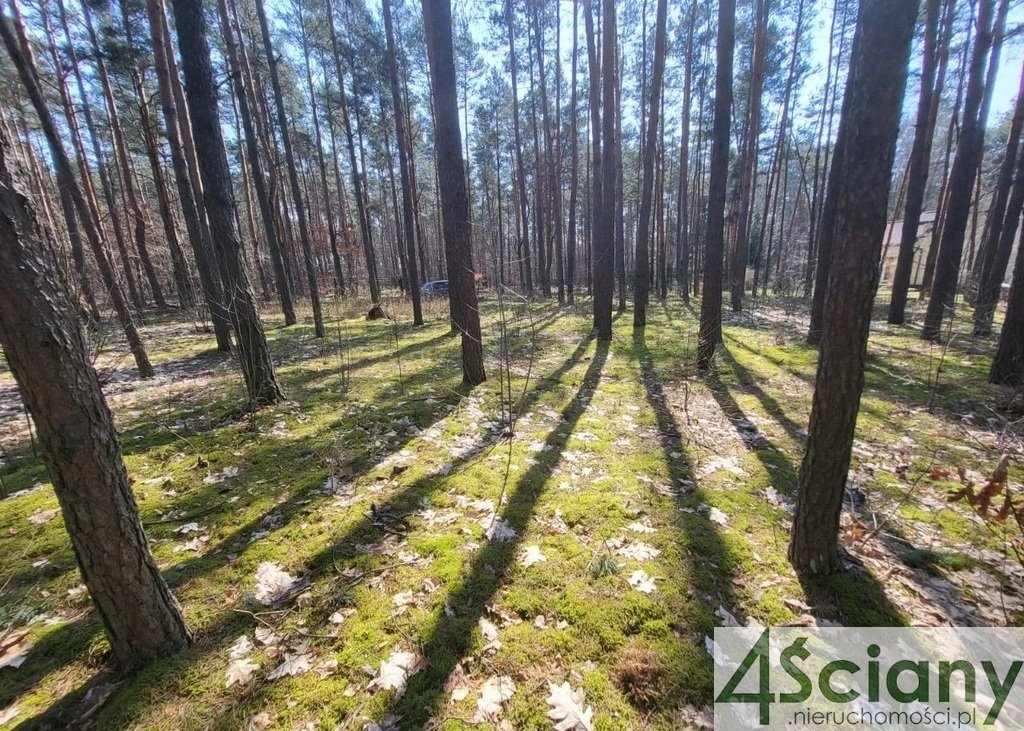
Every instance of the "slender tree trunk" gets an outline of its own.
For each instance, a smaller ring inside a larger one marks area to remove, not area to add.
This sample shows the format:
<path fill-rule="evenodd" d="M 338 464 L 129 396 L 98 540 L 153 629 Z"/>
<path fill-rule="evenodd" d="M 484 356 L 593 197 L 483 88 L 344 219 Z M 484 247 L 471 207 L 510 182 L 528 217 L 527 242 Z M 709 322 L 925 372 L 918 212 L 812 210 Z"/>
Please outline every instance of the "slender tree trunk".
<path fill-rule="evenodd" d="M 134 237 L 137 250 L 157 308 L 162 311 L 167 309 L 167 304 L 149 252 L 146 228 L 146 219 L 139 200 L 138 187 L 120 120 L 120 116 L 114 99 L 103 53 L 94 30 L 88 3 L 82 1 L 82 9 L 87 31 L 94 51 L 94 59 L 106 103 L 116 159 L 120 167 L 122 183 L 134 223 Z"/>
<path fill-rule="evenodd" d="M 690 230 L 689 210 L 690 146 L 690 121 L 692 101 L 692 86 L 695 25 L 697 21 L 697 0 L 693 0 L 688 15 L 686 41 L 684 52 L 684 66 L 683 97 L 681 115 L 680 155 L 676 228 L 675 237 L 676 243 L 675 271 L 677 287 L 684 302 L 688 303 L 690 298 L 689 286 Z"/>
<path fill-rule="evenodd" d="M 291 140 L 291 135 L 281 87 L 278 69 L 279 59 L 275 53 L 271 37 L 263 0 L 256 0 L 256 6 L 264 47 L 268 62 L 272 89 L 277 112 L 278 122 L 292 193 L 293 203 L 298 221 L 300 240 L 313 313 L 315 337 L 320 339 L 326 336 L 320 299 L 306 207 L 301 188 Z"/>
<path fill-rule="evenodd" d="M 408 139 L 406 125 L 404 104 L 401 96 L 398 79 L 398 66 L 391 13 L 391 0 L 383 0 L 383 11 L 388 52 L 388 64 L 397 142 L 402 192 L 403 218 L 403 226 L 406 250 L 407 281 L 412 299 L 414 324 L 419 325 L 423 324 L 416 256 L 414 214 L 414 207 L 409 168 L 410 151 L 407 144 Z"/>
<path fill-rule="evenodd" d="M 994 315 L 998 305 L 1002 284 L 1017 236 L 1022 212 L 1024 208 L 1024 148 L 1020 149 L 1015 174 L 1005 212 L 1005 220 L 999 227 L 999 240 L 992 245 L 993 253 L 989 266 L 980 283 L 976 299 L 974 315 L 974 336 L 985 336 L 991 334 Z"/>
<path fill-rule="evenodd" d="M 297 2 L 293 4 L 299 19 L 307 85 L 310 101 L 319 180 L 324 204 L 324 216 L 327 224 L 336 288 L 336 292 L 343 293 L 345 286 L 344 275 L 342 269 L 338 238 L 334 212 L 332 208 L 323 149 L 323 144 L 317 103 L 313 81 L 309 42 L 301 3 Z"/>
<path fill-rule="evenodd" d="M 978 30 L 975 38 L 968 78 L 959 139 L 950 174 L 948 199 L 945 219 L 936 259 L 931 292 L 921 337 L 932 341 L 940 339 L 943 321 L 953 308 L 958 282 L 966 232 L 971 206 L 971 190 L 980 165 L 986 121 L 978 117 L 985 94 L 985 70 L 992 42 L 994 0 L 979 0 Z"/>
<path fill-rule="evenodd" d="M 1016 228 L 1016 219 L 1007 214 L 1011 190 L 1016 182 L 1015 173 L 1019 170 L 1018 156 L 1021 134 L 1024 129 L 1024 73 L 1022 73 L 1014 114 L 1012 119 L 991 205 L 988 212 L 981 247 L 971 274 L 975 291 L 975 322 L 974 335 L 979 336 L 990 334 L 994 306 L 998 302 L 999 290 L 1012 249 L 1013 237 L 1008 240 L 1011 250 L 1003 251 L 1003 225 L 1009 224 Z"/>
<path fill-rule="evenodd" d="M 873 304 L 879 279 L 879 261 L 886 226 L 888 197 L 907 75 L 907 65 L 920 0 L 862 0 L 841 121 L 843 149 L 835 155 L 842 168 L 836 190 L 834 251 L 829 267 L 825 317 L 806 449 L 800 472 L 798 497 L 788 555 L 798 573 L 828 574 L 839 568 L 838 541 L 839 523 L 864 379 L 864 365 Z"/>
<path fill-rule="evenodd" d="M 570 131 L 570 188 L 568 222 L 566 269 L 565 281 L 567 302 L 571 305 L 575 302 L 576 256 L 577 250 L 577 214 L 579 153 L 578 148 L 578 99 L 577 82 L 578 38 L 578 0 L 573 0 L 573 38 L 571 68 Z"/>
<path fill-rule="evenodd" d="M 905 323 L 905 310 L 929 171 L 939 99 L 943 82 L 944 72 L 935 81 L 940 62 L 944 69 L 945 61 L 939 62 L 940 54 L 948 59 L 948 34 L 944 38 L 943 49 L 939 49 L 939 29 L 941 0 L 927 0 L 924 47 L 916 128 L 907 177 L 906 201 L 896 267 L 894 273 L 888 315 L 888 323 L 897 325 Z M 949 24 L 946 33 L 951 32 L 953 3 L 949 2 L 945 22 Z"/>
<path fill-rule="evenodd" d="M 173 0 L 173 4 L 193 134 L 202 175 L 204 200 L 213 241 L 215 245 L 228 308 L 237 339 L 239 358 L 251 406 L 275 403 L 284 398 L 277 379 L 244 259 L 244 254 L 235 227 L 235 203 L 226 153 L 218 113 L 218 96 L 207 37 L 207 25 L 202 0 Z"/>
<path fill-rule="evenodd" d="M 456 79 L 452 41 L 451 8 L 449 0 L 422 0 L 432 90 L 437 124 L 434 128 L 436 155 L 442 202 L 442 211 L 451 300 L 454 312 L 458 313 L 456 324 L 461 332 L 463 382 L 475 385 L 485 380 L 481 331 L 472 254 L 469 206 L 461 148 L 456 91 Z"/>
<path fill-rule="evenodd" d="M 1013 279 L 1007 304 L 1006 314 L 989 377 L 990 382 L 997 384 L 1017 386 L 1024 384 L 1024 246 L 1019 245 L 1016 257 Z"/>
<path fill-rule="evenodd" d="M 634 292 L 634 329 L 646 327 L 646 312 L 649 299 L 649 239 L 656 147 L 655 140 L 658 130 L 666 50 L 667 0 L 657 0 L 653 74 L 650 89 L 650 105 L 643 151 L 643 172 L 641 198 L 637 226 Z"/>
<path fill-rule="evenodd" d="M 513 17 L 514 0 L 506 0 L 504 11 L 508 31 L 509 63 L 512 87 L 512 102 L 514 145 L 516 168 L 516 181 L 519 203 L 519 219 L 521 227 L 517 249 L 517 255 L 521 262 L 525 279 L 525 286 L 528 297 L 532 298 L 534 294 L 533 276 L 530 250 L 525 168 L 523 163 L 518 95 L 518 59 L 515 48 L 515 37 Z"/>
<path fill-rule="evenodd" d="M 616 168 L 614 157 L 616 130 L 616 40 L 615 36 L 616 20 L 615 3 L 603 2 L 602 56 L 604 60 L 602 122 L 602 146 L 605 151 L 612 151 L 612 157 L 601 166 L 602 184 L 601 199 L 594 203 L 598 211 L 598 224 L 594 230 L 593 272 L 594 290 L 593 304 L 594 322 L 598 340 L 608 342 L 612 337 L 612 305 L 614 285 L 614 258 L 616 191 Z"/>
<path fill-rule="evenodd" d="M 232 27 L 226 0 L 218 0 L 218 13 L 234 90 L 242 125 L 248 158 L 264 231 L 274 270 L 276 286 L 285 320 L 286 327 L 297 323 L 291 289 L 274 213 L 274 208 L 263 173 L 257 137 L 250 106 L 250 94 L 245 81 L 246 77 L 240 56 L 241 51 L 240 36 L 236 36 L 237 26 Z"/>
<path fill-rule="evenodd" d="M 730 298 L 733 311 L 741 311 L 750 254 L 751 223 L 757 178 L 757 163 L 761 126 L 761 108 L 765 63 L 768 16 L 768 0 L 755 0 L 755 25 L 750 74 L 750 90 L 746 131 L 746 143 L 741 162 L 736 245 L 732 259 Z"/>
<path fill-rule="evenodd" d="M 705 254 L 698 348 L 698 367 L 706 372 L 712 368 L 715 351 L 721 339 L 722 284 L 725 214 L 730 136 L 730 121 L 732 102 L 732 79 L 735 32 L 735 0 L 719 0 L 715 96 L 708 197 L 707 230 L 704 247 Z"/>
<path fill-rule="evenodd" d="M 167 58 L 173 54 L 167 32 L 166 10 L 163 0 L 147 0 L 146 5 L 160 101 L 180 205 L 194 256 L 204 297 L 212 322 L 218 350 L 225 352 L 231 351 L 230 319 L 224 304 L 224 295 L 205 213 L 197 199 L 183 145 L 183 119 L 179 112 L 173 88 L 176 81 L 171 74 L 172 64 Z"/>
<path fill-rule="evenodd" d="M 359 169 L 352 130 L 349 117 L 344 82 L 344 75 L 333 11 L 332 4 L 328 26 L 330 33 L 339 93 L 339 101 L 346 140 L 353 184 L 353 194 L 355 198 L 367 270 L 371 304 L 370 316 L 379 317 L 383 315 L 380 305 L 380 292 L 372 241 Z"/>
<path fill-rule="evenodd" d="M 14 65 L 36 113 L 48 144 L 56 171 L 60 188 L 68 191 L 106 287 L 141 378 L 149 378 L 154 375 L 154 371 L 106 255 L 90 209 L 74 176 L 69 159 L 62 145 L 45 99 L 29 44 L 17 12 L 17 6 L 12 4 L 15 26 L 0 14 L 0 34 L 9 57 Z"/>
<path fill-rule="evenodd" d="M 57 257 L 37 219 L 9 153 L 9 144 L 0 130 L 0 238 L 4 243 L 0 250 L 0 341 L 24 402 L 32 417 L 84 583 L 103 623 L 116 661 L 127 672 L 149 661 L 185 649 L 191 639 L 180 610 L 151 555 L 122 456 L 114 424 L 61 277 Z M 5 39 L 10 28 L 3 19 Z"/>
<path fill-rule="evenodd" d="M 590 195 L 589 199 L 587 263 L 587 290 L 589 295 L 593 288 L 596 256 L 596 241 L 602 228 L 603 194 L 603 171 L 601 137 L 602 132 L 601 119 L 601 70 L 597 47 L 597 40 L 594 28 L 593 0 L 583 0 L 585 30 L 588 60 L 588 83 L 589 87 L 588 100 L 591 142 L 590 167 Z"/>

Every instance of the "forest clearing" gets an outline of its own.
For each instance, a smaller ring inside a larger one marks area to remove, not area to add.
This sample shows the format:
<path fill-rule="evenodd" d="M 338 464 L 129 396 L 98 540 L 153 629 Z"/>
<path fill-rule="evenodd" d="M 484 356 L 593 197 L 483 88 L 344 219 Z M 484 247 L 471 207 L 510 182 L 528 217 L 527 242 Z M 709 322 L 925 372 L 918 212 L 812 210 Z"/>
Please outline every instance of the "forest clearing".
<path fill-rule="evenodd" d="M 1024 4 L 1018 0 L 419 0 L 0 0 L 0 705 L 0 729 L 208 730 L 649 729 L 940 728 L 925 718 L 998 731 L 1024 728 L 1024 502 Z"/>
<path fill-rule="evenodd" d="M 457 342 L 436 306 L 423 328 L 366 321 L 348 307 L 331 320 L 329 338 L 317 342 L 309 325 L 282 329 L 280 319 L 267 318 L 269 340 L 287 402 L 249 414 L 234 364 L 179 321 L 146 326 L 158 378 L 140 381 L 119 360 L 101 364 L 151 548 L 196 635 L 194 648 L 119 684 L 103 670 L 103 633 L 89 606 L 43 470 L 23 435 L 0 522 L 7 553 L 3 617 L 26 623 L 25 664 L 0 676 L 0 705 L 18 704 L 22 719 L 39 715 L 58 726 L 110 693 L 95 721 L 100 728 L 317 728 L 347 719 L 357 727 L 397 716 L 400 727 L 462 728 L 479 716 L 485 685 L 498 677 L 512 681 L 500 717 L 513 728 L 548 728 L 548 682 L 583 690 L 596 728 L 707 727 L 711 661 L 704 644 L 716 625 L 731 623 L 1002 625 L 1021 621 L 1023 567 L 1005 548 L 1017 530 L 977 518 L 963 502 L 947 502 L 960 468 L 978 485 L 1022 438 L 999 417 L 1002 393 L 984 385 L 990 349 L 964 339 L 923 349 L 908 328 L 875 323 L 843 528 L 848 570 L 836 578 L 801 583 L 785 557 L 816 352 L 801 342 L 800 313 L 765 304 L 726 322 L 721 370 L 713 382 L 697 377 L 694 315 L 679 300 L 656 307 L 644 335 L 633 339 L 623 317 L 609 347 L 589 337 L 588 309 L 542 305 L 516 310 L 509 361 L 518 416 L 511 440 L 502 425 L 507 401 L 495 380 L 470 391 L 460 385 Z M 255 599 L 264 562 L 272 562 L 295 581 L 271 607 Z M 400 651 L 416 657 L 404 696 L 382 685 L 382 670 Z M 485 352 L 499 353 L 497 304 L 484 304 Z M 24 423 L 5 376 L 5 435 Z M 242 666 L 231 654 L 243 636 L 251 647 Z"/>

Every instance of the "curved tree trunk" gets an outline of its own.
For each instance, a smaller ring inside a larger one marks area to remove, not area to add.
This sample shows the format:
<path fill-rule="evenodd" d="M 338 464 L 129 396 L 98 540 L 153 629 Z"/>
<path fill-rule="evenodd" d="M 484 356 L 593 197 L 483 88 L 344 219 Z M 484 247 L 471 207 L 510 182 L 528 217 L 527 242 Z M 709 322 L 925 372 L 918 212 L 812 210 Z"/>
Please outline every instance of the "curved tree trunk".
<path fill-rule="evenodd" d="M 178 605 L 164 581 L 149 550 L 110 413 L 61 277 L 56 256 L 34 213 L 9 154 L 8 142 L 0 129 L 0 234 L 4 244 L 0 249 L 0 341 L 25 404 L 31 414 L 84 582 L 102 621 L 119 667 L 127 672 L 148 661 L 184 649 L 191 639 Z"/>
<path fill-rule="evenodd" d="M 44 97 L 30 48 L 19 18 L 15 29 L 6 18 L 0 17 L 0 35 L 37 115 L 57 172 L 58 186 L 69 193 L 113 305 L 141 378 L 149 378 L 154 375 L 154 371 L 125 300 L 113 273 L 90 209 L 74 176 L 69 159 L 62 145 Z"/>

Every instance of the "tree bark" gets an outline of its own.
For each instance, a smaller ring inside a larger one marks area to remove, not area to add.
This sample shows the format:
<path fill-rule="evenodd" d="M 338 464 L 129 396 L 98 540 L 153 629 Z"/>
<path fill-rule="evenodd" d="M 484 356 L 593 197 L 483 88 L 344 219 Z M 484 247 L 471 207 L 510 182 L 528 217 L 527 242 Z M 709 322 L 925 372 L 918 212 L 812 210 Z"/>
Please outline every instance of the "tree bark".
<path fill-rule="evenodd" d="M 1007 304 L 1006 315 L 991 368 L 989 379 L 992 383 L 1019 387 L 1024 384 L 1024 246 L 1018 246 L 1013 279 Z"/>
<path fill-rule="evenodd" d="M 939 340 L 943 322 L 954 305 L 968 220 L 970 215 L 972 190 L 982 155 L 985 121 L 978 116 L 985 94 L 985 71 L 993 36 L 993 12 L 994 0 L 979 0 L 978 30 L 975 38 L 968 78 L 959 139 L 950 174 L 946 213 L 936 257 L 930 297 L 921 334 L 922 339 Z"/>
<path fill-rule="evenodd" d="M 403 219 L 403 228 L 406 250 L 407 280 L 412 301 L 414 325 L 423 325 L 423 320 L 419 287 L 419 274 L 417 268 L 415 239 L 414 208 L 409 166 L 410 151 L 407 144 L 407 134 L 404 105 L 399 88 L 397 58 L 391 14 L 391 0 L 383 0 L 383 11 L 388 53 L 388 65 L 397 142 L 402 193 Z"/>
<path fill-rule="evenodd" d="M 650 105 L 643 151 L 643 170 L 642 187 L 637 229 L 634 292 L 634 329 L 646 327 L 646 312 L 649 299 L 650 260 L 648 244 L 654 183 L 654 167 L 657 148 L 655 141 L 659 123 L 666 50 L 667 0 L 657 0 L 653 74 L 650 89 Z"/>
<path fill-rule="evenodd" d="M 768 15 L 768 0 L 756 0 L 754 8 L 755 24 L 750 75 L 750 90 L 745 139 L 746 143 L 740 164 L 739 205 L 736 243 L 731 262 L 731 272 L 730 303 L 733 311 L 741 312 L 750 252 L 750 234 L 753 204 L 756 191 L 758 154 L 761 126 L 761 105 L 765 67 Z"/>
<path fill-rule="evenodd" d="M 205 301 L 209 310 L 218 349 L 223 352 L 231 351 L 230 319 L 224 304 L 224 295 L 205 215 L 197 199 L 185 154 L 183 141 L 184 133 L 182 126 L 184 121 L 178 109 L 173 87 L 176 82 L 172 77 L 172 65 L 168 57 L 173 55 L 167 30 L 166 9 L 163 0 L 147 0 L 146 4 L 160 101 L 180 205 L 193 252 Z"/>
<path fill-rule="evenodd" d="M 594 230 L 593 273 L 594 290 L 593 303 L 594 324 L 598 340 L 608 342 L 612 337 L 612 305 L 614 285 L 614 256 L 616 193 L 616 168 L 613 151 L 611 158 L 605 160 L 601 168 L 602 184 L 601 199 L 594 204 L 599 212 L 597 225 Z M 603 2 L 602 54 L 604 69 L 602 80 L 602 147 L 606 152 L 615 150 L 616 126 L 616 41 L 615 34 L 616 18 L 615 3 Z"/>
<path fill-rule="evenodd" d="M 185 648 L 191 638 L 177 603 L 163 579 L 150 552 L 123 461 L 116 430 L 63 283 L 56 256 L 34 212 L 9 155 L 9 141 L 0 137 L 0 252 L 0 341 L 24 402 L 32 417 L 82 576 L 108 636 L 117 664 L 123 672 Z"/>
<path fill-rule="evenodd" d="M 887 218 L 887 206 L 909 58 L 919 0 L 862 0 L 840 125 L 846 131 L 836 156 L 841 168 L 835 199 L 835 247 L 829 267 L 825 317 L 806 449 L 800 471 L 797 502 L 789 551 L 789 559 L 799 573 L 826 574 L 840 568 L 838 549 L 839 522 L 864 378 L 864 369 L 872 309 L 879 279 L 879 262 Z"/>
<path fill-rule="evenodd" d="M 948 35 L 951 31 L 953 2 L 948 2 L 945 22 L 949 24 L 944 32 L 944 41 L 941 51 L 939 47 L 940 0 L 927 0 L 923 57 L 916 127 L 907 176 L 908 181 L 902 229 L 888 312 L 888 323 L 897 325 L 905 323 L 905 311 L 921 217 L 928 178 L 939 100 L 943 83 L 944 71 L 936 81 L 937 70 L 948 58 Z"/>
<path fill-rule="evenodd" d="M 456 91 L 456 79 L 452 43 L 451 8 L 449 0 L 422 0 L 431 82 L 435 111 L 435 150 L 442 203 L 442 213 L 452 312 L 458 314 L 455 324 L 461 332 L 463 381 L 476 386 L 486 380 L 483 359 L 482 340 L 472 254 L 469 206 L 461 148 Z"/>
<path fill-rule="evenodd" d="M 721 339 L 722 283 L 725 219 L 732 98 L 733 53 L 735 37 L 735 0 L 718 0 L 718 29 L 713 132 L 709 170 L 707 227 L 704 248 L 703 292 L 698 342 L 698 367 L 705 372 L 711 369 L 716 348 Z"/>
<path fill-rule="evenodd" d="M 1019 216 L 1008 214 L 1011 192 L 1020 183 L 1020 163 L 1018 159 L 1018 150 L 1024 123 L 1024 73 L 1022 73 L 1017 99 L 992 202 L 988 212 L 981 247 L 971 274 L 975 289 L 974 336 L 984 336 L 991 333 L 992 318 L 999 295 L 999 291 L 1012 250 Z M 1007 238 L 1002 235 L 1007 224 L 1014 229 L 1014 235 Z"/>
<path fill-rule="evenodd" d="M 300 240 L 314 319 L 314 334 L 317 339 L 326 336 L 320 299 L 306 207 L 301 188 L 291 139 L 291 135 L 281 87 L 278 69 L 279 59 L 275 53 L 263 0 L 256 0 L 255 4 L 260 25 L 264 48 L 267 58 L 279 127 L 292 194 L 293 203 L 298 221 Z"/>
<path fill-rule="evenodd" d="M 251 406 L 275 403 L 284 398 L 277 380 L 235 225 L 235 204 L 226 152 L 219 121 L 217 93 L 207 36 L 207 25 L 202 0 L 173 0 L 173 4 L 194 140 L 202 176 L 204 201 L 225 289 L 226 301 L 236 335 L 240 362 Z"/>

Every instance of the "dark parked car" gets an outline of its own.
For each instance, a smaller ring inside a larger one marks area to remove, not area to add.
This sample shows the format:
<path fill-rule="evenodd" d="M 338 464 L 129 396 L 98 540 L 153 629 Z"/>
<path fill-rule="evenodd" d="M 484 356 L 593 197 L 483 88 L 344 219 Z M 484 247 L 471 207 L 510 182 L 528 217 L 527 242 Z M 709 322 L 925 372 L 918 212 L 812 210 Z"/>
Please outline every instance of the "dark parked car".
<path fill-rule="evenodd" d="M 437 280 L 423 283 L 420 290 L 422 296 L 427 297 L 447 297 L 449 294 L 449 284 L 447 280 Z"/>

